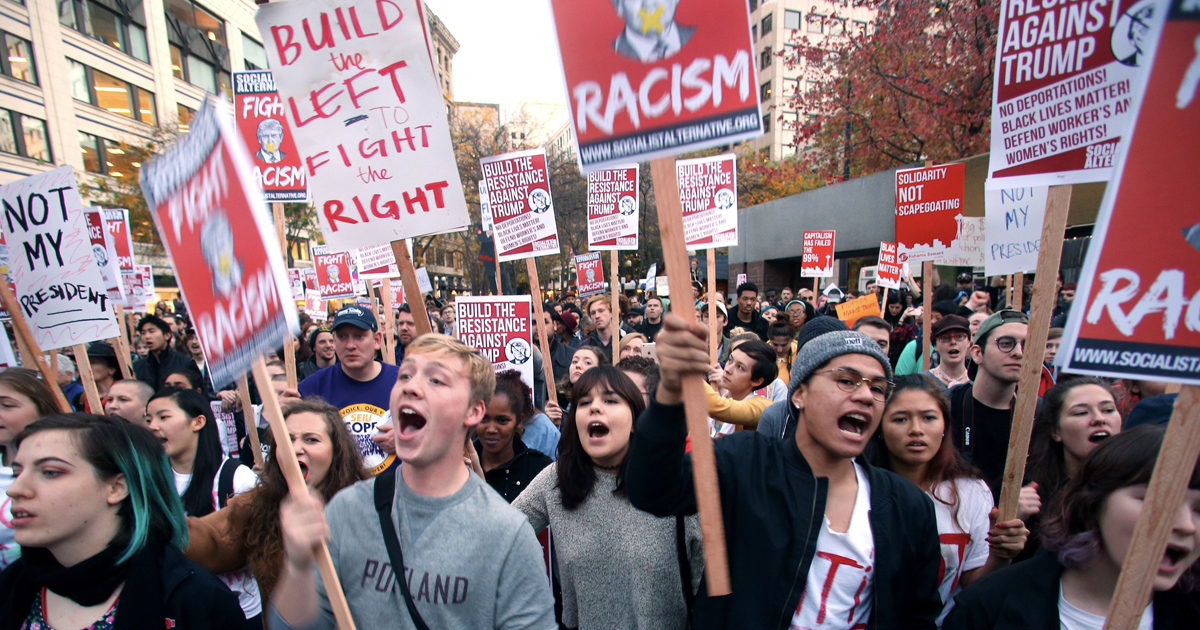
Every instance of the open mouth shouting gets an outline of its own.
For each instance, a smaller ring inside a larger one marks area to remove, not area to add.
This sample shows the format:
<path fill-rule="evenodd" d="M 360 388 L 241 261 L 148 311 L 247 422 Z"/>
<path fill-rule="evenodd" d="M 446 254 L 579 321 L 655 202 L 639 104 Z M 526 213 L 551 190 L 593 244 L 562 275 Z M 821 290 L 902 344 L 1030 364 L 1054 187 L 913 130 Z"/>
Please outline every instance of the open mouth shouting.
<path fill-rule="evenodd" d="M 1112 435 L 1108 430 L 1098 430 L 1089 435 L 1088 438 L 1089 442 L 1094 444 L 1098 444 Z"/>
<path fill-rule="evenodd" d="M 307 480 L 309 473 L 309 469 L 307 464 L 303 461 L 299 461 L 298 464 L 304 479 Z"/>
<path fill-rule="evenodd" d="M 842 434 L 855 440 L 861 440 L 866 438 L 865 433 L 869 425 L 870 420 L 865 414 L 853 412 L 844 415 L 838 418 L 838 427 Z"/>
<path fill-rule="evenodd" d="M 399 439 L 411 439 L 417 435 L 425 426 L 427 422 L 426 418 L 421 414 L 410 407 L 403 407 L 399 409 L 398 418 L 399 418 L 398 433 Z"/>
<path fill-rule="evenodd" d="M 1190 555 L 1191 550 L 1184 546 L 1173 544 L 1169 544 L 1166 549 L 1159 567 L 1159 573 L 1173 573 L 1182 568 L 1180 563 Z M 14 518 L 16 513 L 14 510 Z"/>
<path fill-rule="evenodd" d="M 588 423 L 586 427 L 589 440 L 598 441 L 603 439 L 609 435 L 610 431 L 609 427 L 604 422 L 593 420 Z"/>

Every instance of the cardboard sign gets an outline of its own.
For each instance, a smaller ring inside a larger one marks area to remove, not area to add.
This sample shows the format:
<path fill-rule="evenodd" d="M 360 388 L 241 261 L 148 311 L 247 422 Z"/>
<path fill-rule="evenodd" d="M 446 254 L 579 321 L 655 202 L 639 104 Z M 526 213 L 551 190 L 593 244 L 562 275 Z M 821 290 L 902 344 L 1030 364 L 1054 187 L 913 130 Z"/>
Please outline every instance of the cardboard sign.
<path fill-rule="evenodd" d="M 593 251 L 608 250 L 637 250 L 640 207 L 639 165 L 633 164 L 613 169 L 597 170 L 587 175 L 588 249 Z"/>
<path fill-rule="evenodd" d="M 210 405 L 224 457 L 229 458 L 239 458 L 239 447 L 237 439 L 237 425 L 235 412 L 223 411 L 223 404 L 221 400 L 211 401 Z"/>
<path fill-rule="evenodd" d="M 685 244 L 688 249 L 703 249 L 737 245 L 737 210 L 736 159 L 734 155 L 716 156 L 676 161 L 677 178 L 682 206 Z"/>
<path fill-rule="evenodd" d="M 110 308 L 107 286 L 93 255 L 89 235 L 72 168 L 65 166 L 0 187 L 0 204 L 3 208 L 2 228 L 11 254 L 9 270 L 16 288 L 16 296 L 37 344 L 45 351 L 117 336 L 120 330 Z"/>
<path fill-rule="evenodd" d="M 315 245 L 311 249 L 314 262 L 316 285 L 322 299 L 327 300 L 352 298 L 357 294 L 356 279 L 353 273 L 352 256 L 348 252 L 330 253 L 327 246 Z"/>
<path fill-rule="evenodd" d="M 898 262 L 940 261 L 952 252 L 958 235 L 958 217 L 962 215 L 965 174 L 964 163 L 952 164 L 896 171 L 896 235 L 898 250 Z"/>
<path fill-rule="evenodd" d="M 300 0 L 259 5 L 255 19 L 261 33 L 267 34 L 265 47 L 289 126 L 296 136 L 325 243 L 335 252 L 469 226 L 470 222 L 447 121 L 447 107 L 431 51 L 422 3 L 415 0 Z"/>
<path fill-rule="evenodd" d="M 399 278 L 400 274 L 396 264 L 394 252 L 391 247 L 390 243 L 356 249 L 356 262 L 358 273 L 358 278 L 363 279 Z"/>
<path fill-rule="evenodd" d="M 328 309 L 324 300 L 321 299 L 320 292 L 315 289 L 309 289 L 305 291 L 304 312 L 310 316 L 315 321 L 327 321 L 328 317 Z"/>
<path fill-rule="evenodd" d="M 143 166 L 139 180 L 162 241 L 174 265 L 178 286 L 187 304 L 216 389 L 223 387 L 248 370 L 252 361 L 277 346 L 289 331 L 298 332 L 297 316 L 278 239 L 252 175 L 247 150 L 232 125 L 224 100 L 208 97 L 190 123 L 190 133 L 168 153 Z"/>
<path fill-rule="evenodd" d="M 85 212 L 85 220 L 93 255 L 108 292 L 109 300 L 115 303 L 124 303 L 123 288 L 115 249 L 112 240 L 105 227 L 101 209 L 97 208 L 87 208 Z"/>
<path fill-rule="evenodd" d="M 847 326 L 853 326 L 854 322 L 863 317 L 870 316 L 882 317 L 878 297 L 872 293 L 843 303 L 836 304 L 835 306 L 838 318 L 845 322 Z"/>
<path fill-rule="evenodd" d="M 232 73 L 234 104 L 237 126 L 250 153 L 254 177 L 263 193 L 263 198 L 270 202 L 307 202 L 306 176 L 303 159 L 296 147 L 271 70 L 252 70 Z"/>
<path fill-rule="evenodd" d="M 803 232 L 801 277 L 832 277 L 835 257 L 835 231 L 807 231 Z"/>
<path fill-rule="evenodd" d="M 1162 31 L 1140 102 L 1135 104 L 1136 125 L 1117 161 L 1117 175 L 1107 187 L 1057 361 L 1067 371 L 1112 377 L 1168 381 L 1200 385 L 1200 218 L 1196 211 L 1196 199 L 1200 198 L 1200 180 L 1195 173 L 1200 157 L 1200 69 L 1195 44 L 1200 35 L 1200 11 L 1186 1 L 1174 0 Z"/>
<path fill-rule="evenodd" d="M 1114 155 L 1130 124 L 1132 96 L 1146 65 L 1146 53 L 1151 47 L 1162 20 L 1153 0 L 1114 0 L 1110 2 L 1081 4 L 1026 3 L 1019 0 L 1004 0 L 996 45 L 988 188 L 1021 187 L 1104 181 L 1111 179 Z"/>
<path fill-rule="evenodd" d="M 574 258 L 577 274 L 578 294 L 580 298 L 585 298 L 605 292 L 605 284 L 602 261 L 600 252 L 591 252 L 579 255 Z"/>
<path fill-rule="evenodd" d="M 958 227 L 956 237 L 950 249 L 940 263 L 944 265 L 959 266 L 980 266 L 984 264 L 985 234 L 985 217 L 972 217 L 958 216 L 956 220 Z"/>
<path fill-rule="evenodd" d="M 291 292 L 293 300 L 298 301 L 303 301 L 305 291 L 303 270 L 298 268 L 289 268 L 288 273 L 289 283 L 291 287 Z"/>
<path fill-rule="evenodd" d="M 544 149 L 533 149 L 484 158 L 480 160 L 485 179 L 491 216 L 494 224 L 498 258 L 502 262 L 559 253 L 559 243 Z"/>
<path fill-rule="evenodd" d="M 986 276 L 1008 275 L 1020 272 L 1029 273 L 1036 271 L 1039 247 L 1048 199 L 1048 186 L 985 190 L 986 240 L 984 263 Z"/>
<path fill-rule="evenodd" d="M 675 2 L 663 3 L 551 1 L 580 164 L 584 171 L 740 142 L 763 134 L 754 46 L 750 38 L 749 15 L 744 2 Z"/>
<path fill-rule="evenodd" d="M 904 267 L 897 262 L 897 244 L 884 241 L 880 246 L 876 274 L 877 285 L 891 289 L 899 290 Z"/>
<path fill-rule="evenodd" d="M 455 336 L 465 344 L 478 350 L 480 355 L 491 362 L 496 372 L 507 370 L 520 371 L 522 380 L 532 389 L 533 385 L 533 365 L 534 351 L 532 342 L 531 321 L 532 304 L 530 296 L 483 296 L 477 297 L 459 296 L 455 302 Z"/>

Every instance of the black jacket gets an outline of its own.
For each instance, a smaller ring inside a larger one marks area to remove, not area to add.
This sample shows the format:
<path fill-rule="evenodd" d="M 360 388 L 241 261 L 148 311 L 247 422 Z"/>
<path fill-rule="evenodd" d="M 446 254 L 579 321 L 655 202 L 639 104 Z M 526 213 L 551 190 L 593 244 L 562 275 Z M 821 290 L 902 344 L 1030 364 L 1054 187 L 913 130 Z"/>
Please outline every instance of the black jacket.
<path fill-rule="evenodd" d="M 955 605 L 945 620 L 942 630 L 1058 630 L 1060 626 L 1058 607 L 1061 577 L 1064 569 L 1053 553 L 1044 550 L 1029 560 L 1012 565 L 979 580 L 955 598 Z M 1200 602 L 1192 595 L 1186 594 L 1177 588 L 1164 592 L 1156 591 L 1153 596 L 1154 629 L 1169 629 L 1200 628 Z"/>
<path fill-rule="evenodd" d="M 163 387 L 166 377 L 176 371 L 188 368 L 196 369 L 196 364 L 192 358 L 177 351 L 169 344 L 156 358 L 153 352 L 133 363 L 133 370 L 136 378 L 149 384 L 157 391 Z"/>
<path fill-rule="evenodd" d="M 756 309 L 752 312 L 751 319 L 749 323 L 741 321 L 738 314 L 738 310 L 736 302 L 730 312 L 729 320 L 723 330 L 723 335 L 727 337 L 732 337 L 731 331 L 735 328 L 741 328 L 747 332 L 752 332 L 758 335 L 761 341 L 766 342 L 769 325 L 768 321 L 762 317 L 760 311 Z"/>
<path fill-rule="evenodd" d="M 787 629 L 801 600 L 825 512 L 828 478 L 816 478 L 794 442 L 745 430 L 714 442 L 732 590 L 729 596 L 708 599 L 704 585 L 698 590 L 694 610 L 697 628 Z M 872 466 L 860 458 L 870 482 L 870 520 L 876 552 L 873 605 L 868 629 L 919 628 L 932 630 L 943 606 L 937 589 L 941 556 L 933 504 L 918 488 L 897 475 Z M 658 517 L 697 512 L 690 457 L 684 454 L 687 429 L 682 405 L 661 405 L 655 400 L 639 419 L 625 478 L 631 504 Z"/>
<path fill-rule="evenodd" d="M 526 489 L 531 481 L 553 461 L 546 455 L 525 445 L 519 436 L 514 436 L 513 441 L 514 456 L 510 461 L 485 472 L 485 481 L 510 503 L 516 499 L 518 495 Z M 474 439 L 474 445 L 477 453 L 482 459 L 482 447 L 479 439 Z"/>
<path fill-rule="evenodd" d="M 312 355 L 297 367 L 297 382 L 301 381 L 323 368 L 316 364 L 316 355 Z M 336 355 L 333 363 L 337 363 Z"/>

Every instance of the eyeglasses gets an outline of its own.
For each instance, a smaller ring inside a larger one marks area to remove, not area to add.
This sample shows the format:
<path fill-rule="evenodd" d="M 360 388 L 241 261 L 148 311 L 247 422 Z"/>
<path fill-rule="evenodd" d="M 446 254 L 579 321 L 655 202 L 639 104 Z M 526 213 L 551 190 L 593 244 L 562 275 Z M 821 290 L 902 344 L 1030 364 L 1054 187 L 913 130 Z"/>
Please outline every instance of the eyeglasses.
<path fill-rule="evenodd" d="M 1019 343 L 1020 346 L 1023 352 L 1025 347 L 1025 341 L 1023 340 L 1019 342 L 1013 337 L 1009 336 L 1004 336 L 996 339 L 996 345 L 1000 351 L 1007 353 L 1011 353 Z"/>
<path fill-rule="evenodd" d="M 816 372 L 813 374 L 831 374 L 836 385 L 844 392 L 853 393 L 862 385 L 866 385 L 875 400 L 885 402 L 894 389 L 894 383 L 884 378 L 868 379 L 855 370 L 848 368 L 838 368 Z"/>
<path fill-rule="evenodd" d="M 968 341 L 968 335 L 964 333 L 947 333 L 938 337 L 936 341 L 963 342 Z"/>

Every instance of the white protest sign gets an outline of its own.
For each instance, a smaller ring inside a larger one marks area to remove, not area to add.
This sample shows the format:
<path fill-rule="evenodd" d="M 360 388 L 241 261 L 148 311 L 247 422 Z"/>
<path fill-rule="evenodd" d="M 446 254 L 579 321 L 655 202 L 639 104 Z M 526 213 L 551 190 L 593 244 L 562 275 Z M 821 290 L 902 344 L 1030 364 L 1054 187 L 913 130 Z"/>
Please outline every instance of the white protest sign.
<path fill-rule="evenodd" d="M 415 270 L 417 278 L 419 290 L 423 293 L 429 293 L 433 291 L 432 284 L 426 267 L 422 267 Z"/>
<path fill-rule="evenodd" d="M 724 155 L 676 161 L 677 179 L 682 209 L 685 245 L 689 249 L 707 249 L 716 247 L 737 245 L 737 207 L 736 156 L 729 154 Z"/>
<path fill-rule="evenodd" d="M 735 286 L 740 286 L 748 281 L 748 275 L 744 273 L 739 273 L 736 277 L 736 281 Z"/>
<path fill-rule="evenodd" d="M 985 190 L 986 245 L 984 263 L 986 275 L 993 276 L 1034 272 L 1037 266 L 1039 247 L 1047 204 L 1049 187 L 1044 186 Z"/>
<path fill-rule="evenodd" d="M 655 291 L 658 296 L 662 297 L 666 297 L 670 296 L 668 277 L 666 276 L 655 276 Z"/>
<path fill-rule="evenodd" d="M 644 290 L 649 291 L 654 289 L 656 285 L 656 281 L 657 263 L 651 265 L 647 273 L 644 283 Z"/>
<path fill-rule="evenodd" d="M 588 248 L 593 251 L 608 250 L 637 250 L 640 207 L 639 167 L 636 163 L 609 169 L 597 170 L 587 175 Z"/>
<path fill-rule="evenodd" d="M 957 223 L 957 234 L 946 254 L 939 264 L 955 266 L 980 266 L 984 264 L 985 235 L 985 217 L 966 217 L 961 215 L 955 218 Z"/>
<path fill-rule="evenodd" d="M 455 300 L 456 321 L 454 335 L 465 344 L 478 350 L 480 354 L 492 364 L 496 372 L 515 370 L 520 372 L 522 380 L 533 389 L 533 349 L 530 323 L 532 306 L 531 297 L 527 296 L 480 296 L 476 297 L 460 296 Z"/>
<path fill-rule="evenodd" d="M 478 184 L 481 212 L 482 229 L 486 232 L 491 232 L 494 228 L 493 222 L 490 209 L 490 200 L 487 191 L 486 184 L 486 180 L 479 180 Z"/>
<path fill-rule="evenodd" d="M 12 367 L 20 367 L 16 358 L 9 338 L 7 332 L 0 328 L 0 369 L 6 369 Z"/>
<path fill-rule="evenodd" d="M 94 257 L 72 166 L 65 166 L 0 187 L 0 200 L 4 213 L 2 225 L 10 252 L 10 273 L 14 282 L 17 297 L 35 340 L 41 349 L 50 350 L 117 336 L 120 330 L 110 308 L 107 286 Z"/>
<path fill-rule="evenodd" d="M 364 280 L 369 279 L 398 278 L 400 275 L 390 243 L 386 243 L 378 245 L 356 249 L 357 269 L 358 278 Z"/>
<path fill-rule="evenodd" d="M 498 261 L 502 262 L 559 253 L 559 244 L 545 151 L 541 148 L 482 158 L 480 162 L 487 186 L 490 210 L 495 229 Z"/>
<path fill-rule="evenodd" d="M 259 5 L 255 20 L 263 37 L 268 58 L 289 125 L 304 162 L 324 241 L 335 252 L 464 227 L 470 223 L 447 121 L 447 108 L 429 45 L 422 3 L 415 0 L 293 0 Z"/>

